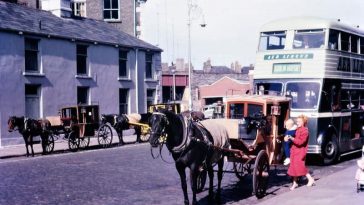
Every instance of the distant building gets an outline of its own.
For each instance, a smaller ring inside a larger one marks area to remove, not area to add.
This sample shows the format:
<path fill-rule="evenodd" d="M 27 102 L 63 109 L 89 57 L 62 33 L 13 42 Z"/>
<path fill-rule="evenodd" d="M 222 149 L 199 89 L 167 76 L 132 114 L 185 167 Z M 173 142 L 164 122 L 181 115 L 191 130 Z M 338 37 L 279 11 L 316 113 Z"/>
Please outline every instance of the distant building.
<path fill-rule="evenodd" d="M 58 115 L 58 110 L 63 106 L 79 104 L 100 104 L 100 113 L 145 113 L 148 105 L 160 101 L 159 85 L 161 69 L 161 49 L 138 39 L 116 29 L 103 21 L 83 18 L 60 18 L 48 12 L 19 5 L 0 1 L 0 80 L 2 84 L 0 88 L 0 146 L 22 143 L 22 140 L 18 133 L 7 133 L 7 119 L 12 115 L 36 118 Z"/>

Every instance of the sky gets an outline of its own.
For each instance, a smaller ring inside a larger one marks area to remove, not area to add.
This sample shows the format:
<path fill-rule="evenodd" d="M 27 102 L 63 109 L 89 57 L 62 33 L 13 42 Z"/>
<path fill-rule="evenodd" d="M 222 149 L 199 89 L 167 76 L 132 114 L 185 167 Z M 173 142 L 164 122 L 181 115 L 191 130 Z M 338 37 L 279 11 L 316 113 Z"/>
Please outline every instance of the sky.
<path fill-rule="evenodd" d="M 191 25 L 191 59 L 192 63 L 196 69 L 202 69 L 203 64 L 206 60 L 210 59 L 213 66 L 226 66 L 230 67 L 231 63 L 237 61 L 243 66 L 251 64 L 255 64 L 255 56 L 258 46 L 259 30 L 264 24 L 277 19 L 299 16 L 310 16 L 331 19 L 341 19 L 341 22 L 355 26 L 358 25 L 364 30 L 364 0 L 250 0 L 191 0 L 198 8 L 191 11 L 191 15 L 193 19 Z M 142 30 L 141 39 L 159 47 L 164 50 L 162 54 L 162 62 L 168 62 L 169 64 L 177 58 L 184 58 L 186 63 L 188 59 L 188 28 L 187 24 L 188 14 L 188 0 L 149 0 L 141 6 L 142 18 L 141 26 Z M 199 27 L 202 22 L 206 22 L 206 27 Z"/>

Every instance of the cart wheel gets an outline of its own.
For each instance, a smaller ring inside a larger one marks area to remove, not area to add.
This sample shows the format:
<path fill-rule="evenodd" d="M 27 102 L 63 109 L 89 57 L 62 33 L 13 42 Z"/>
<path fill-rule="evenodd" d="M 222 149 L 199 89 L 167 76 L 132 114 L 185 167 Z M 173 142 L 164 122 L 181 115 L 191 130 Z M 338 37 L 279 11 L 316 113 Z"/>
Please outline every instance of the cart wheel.
<path fill-rule="evenodd" d="M 150 134 L 145 134 L 147 135 L 142 135 L 140 136 L 140 140 L 143 142 L 148 142 L 150 137 Z"/>
<path fill-rule="evenodd" d="M 103 124 L 103 126 L 102 124 L 98 130 L 98 141 L 99 145 L 103 147 L 107 147 L 111 146 L 112 141 L 113 137 L 112 131 L 110 126 Z"/>
<path fill-rule="evenodd" d="M 203 169 L 205 170 L 202 170 L 199 174 L 197 178 L 197 193 L 203 192 L 201 191 L 204 189 L 206 181 L 207 175 L 207 170 Z"/>
<path fill-rule="evenodd" d="M 47 138 L 47 140 L 45 148 L 46 150 L 44 151 L 48 154 L 52 152 L 53 152 L 54 148 L 54 134 L 49 134 Z"/>
<path fill-rule="evenodd" d="M 233 162 L 233 166 L 234 172 L 236 176 L 239 180 L 243 180 L 246 175 L 247 175 L 247 171 L 246 168 L 245 168 L 243 163 L 237 162 Z M 247 165 L 250 166 L 250 164 Z"/>
<path fill-rule="evenodd" d="M 90 142 L 90 136 L 85 136 L 81 138 L 79 138 L 79 148 L 84 149 L 88 147 Z"/>
<path fill-rule="evenodd" d="M 71 131 L 68 136 L 68 143 L 70 151 L 74 152 L 78 150 L 79 146 L 79 138 L 74 131 Z"/>
<path fill-rule="evenodd" d="M 269 175 L 269 167 L 268 156 L 265 150 L 261 150 L 258 154 L 255 161 L 255 164 L 253 172 L 253 191 L 257 198 L 259 199 L 263 197 L 266 193 L 268 183 Z"/>

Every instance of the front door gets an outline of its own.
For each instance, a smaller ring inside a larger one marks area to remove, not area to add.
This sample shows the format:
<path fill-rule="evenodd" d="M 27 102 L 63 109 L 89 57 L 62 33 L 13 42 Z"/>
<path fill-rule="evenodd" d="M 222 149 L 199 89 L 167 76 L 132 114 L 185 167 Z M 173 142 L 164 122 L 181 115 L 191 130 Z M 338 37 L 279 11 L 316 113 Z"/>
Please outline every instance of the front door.
<path fill-rule="evenodd" d="M 38 85 L 25 85 L 25 117 L 36 119 L 39 119 L 40 117 L 40 86 Z"/>

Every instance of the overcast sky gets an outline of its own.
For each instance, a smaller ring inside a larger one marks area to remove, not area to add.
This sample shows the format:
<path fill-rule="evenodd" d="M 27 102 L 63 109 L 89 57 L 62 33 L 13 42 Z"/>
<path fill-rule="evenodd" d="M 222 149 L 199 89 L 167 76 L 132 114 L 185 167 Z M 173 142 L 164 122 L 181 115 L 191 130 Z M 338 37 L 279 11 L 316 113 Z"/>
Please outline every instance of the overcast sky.
<path fill-rule="evenodd" d="M 243 65 L 255 64 L 255 54 L 257 49 L 259 29 L 262 25 L 270 21 L 282 18 L 297 16 L 310 16 L 334 19 L 340 18 L 342 22 L 354 25 L 359 25 L 364 31 L 364 0 L 249 0 L 192 0 L 202 9 L 193 11 L 195 19 L 192 22 L 191 30 L 192 48 L 192 63 L 196 69 L 202 69 L 202 63 L 210 58 L 213 65 L 225 65 L 230 67 L 230 64 L 235 61 L 239 61 Z M 188 36 L 187 17 L 188 13 L 187 4 L 188 0 L 148 0 L 142 7 L 142 39 L 159 47 L 165 51 L 162 54 L 162 61 L 170 63 L 177 58 L 185 58 L 186 63 L 188 54 L 187 48 L 188 42 Z M 201 13 L 203 13 L 207 26 L 203 28 L 198 25 L 203 22 Z"/>

